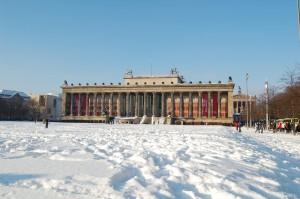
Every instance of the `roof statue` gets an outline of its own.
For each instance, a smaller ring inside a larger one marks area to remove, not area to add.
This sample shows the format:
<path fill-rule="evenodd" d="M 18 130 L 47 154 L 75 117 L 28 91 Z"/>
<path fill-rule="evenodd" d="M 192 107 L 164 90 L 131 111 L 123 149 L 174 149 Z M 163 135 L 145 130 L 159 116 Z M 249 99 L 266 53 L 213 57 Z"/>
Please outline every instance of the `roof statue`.
<path fill-rule="evenodd" d="M 127 71 L 126 74 L 127 75 L 133 75 L 133 71 L 131 69 Z"/>
<path fill-rule="evenodd" d="M 171 68 L 171 75 L 179 75 L 179 70 L 178 72 L 177 68 Z"/>
<path fill-rule="evenodd" d="M 130 69 L 126 71 L 124 76 L 127 77 L 133 77 L 133 71 Z"/>

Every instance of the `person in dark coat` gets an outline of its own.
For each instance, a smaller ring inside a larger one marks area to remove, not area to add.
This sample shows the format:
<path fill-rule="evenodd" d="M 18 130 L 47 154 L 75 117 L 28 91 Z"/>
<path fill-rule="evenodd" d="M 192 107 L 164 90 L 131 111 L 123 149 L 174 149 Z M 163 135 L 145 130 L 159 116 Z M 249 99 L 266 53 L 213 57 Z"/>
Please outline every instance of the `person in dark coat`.
<path fill-rule="evenodd" d="M 49 120 L 47 119 L 45 119 L 45 128 L 49 128 L 48 127 Z"/>
<path fill-rule="evenodd" d="M 260 131 L 258 132 L 263 133 L 264 127 L 263 121 L 262 120 L 259 124 L 259 127 Z"/>

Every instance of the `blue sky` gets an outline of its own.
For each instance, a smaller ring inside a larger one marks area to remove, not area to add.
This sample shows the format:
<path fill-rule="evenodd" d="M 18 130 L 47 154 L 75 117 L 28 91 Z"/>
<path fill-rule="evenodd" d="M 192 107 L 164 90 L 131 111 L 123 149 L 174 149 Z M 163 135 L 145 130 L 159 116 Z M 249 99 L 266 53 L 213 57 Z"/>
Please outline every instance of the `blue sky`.
<path fill-rule="evenodd" d="M 287 67 L 292 67 L 300 62 L 300 41 L 298 36 L 296 0 L 250 0 L 246 1 L 238 0 L 185 0 L 153 0 L 149 1 L 133 0 L 91 0 L 87 1 L 71 0 L 25 0 L 0 0 L 0 88 L 19 90 L 29 93 L 46 92 L 60 92 L 59 86 L 66 80 L 74 83 L 99 82 L 120 82 L 126 69 L 132 69 L 135 75 L 149 75 L 151 66 L 154 74 L 168 74 L 171 67 L 177 67 L 187 80 L 196 81 L 227 81 L 228 76 L 232 76 L 237 88 L 239 84 L 245 91 L 245 73 L 250 73 L 249 86 L 250 93 L 255 94 L 262 92 L 265 80 L 269 80 L 271 85 L 276 85 Z"/>

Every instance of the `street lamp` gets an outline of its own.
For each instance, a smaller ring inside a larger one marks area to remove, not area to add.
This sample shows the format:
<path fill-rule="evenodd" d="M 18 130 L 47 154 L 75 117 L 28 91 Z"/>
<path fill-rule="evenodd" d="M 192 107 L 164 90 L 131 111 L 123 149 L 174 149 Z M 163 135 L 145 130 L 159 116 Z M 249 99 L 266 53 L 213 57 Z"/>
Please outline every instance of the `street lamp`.
<path fill-rule="evenodd" d="M 248 88 L 248 83 L 249 75 L 250 74 L 246 73 L 246 85 L 247 99 L 246 107 L 247 111 L 247 130 L 249 127 L 249 103 Z"/>
<path fill-rule="evenodd" d="M 250 102 L 249 104 L 250 106 L 249 110 L 250 114 L 249 113 L 250 120 L 250 127 L 252 127 L 252 96 L 250 96 Z"/>
<path fill-rule="evenodd" d="M 300 0 L 297 0 L 297 10 L 298 12 L 297 13 L 298 17 L 297 15 L 298 20 L 298 24 L 299 34 L 299 40 L 300 38 Z"/>
<path fill-rule="evenodd" d="M 269 103 L 268 105 L 269 101 L 269 96 L 268 85 L 268 81 L 266 81 L 265 84 L 265 91 L 266 105 L 266 128 L 268 131 L 269 127 L 269 121 L 268 110 L 269 106 L 268 108 Z"/>

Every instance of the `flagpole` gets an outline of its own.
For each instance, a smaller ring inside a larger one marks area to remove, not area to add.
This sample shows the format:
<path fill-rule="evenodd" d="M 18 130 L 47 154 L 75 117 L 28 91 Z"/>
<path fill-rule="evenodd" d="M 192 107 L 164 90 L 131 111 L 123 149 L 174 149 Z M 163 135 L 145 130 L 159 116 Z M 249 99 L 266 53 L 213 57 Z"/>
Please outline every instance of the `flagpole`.
<path fill-rule="evenodd" d="M 247 130 L 249 127 L 249 102 L 248 87 L 248 81 L 249 75 L 250 74 L 246 73 L 246 85 L 247 99 L 246 103 L 247 115 Z"/>
<path fill-rule="evenodd" d="M 298 17 L 297 15 L 298 21 L 298 28 L 299 40 L 300 38 L 300 0 L 297 0 L 297 13 Z"/>

